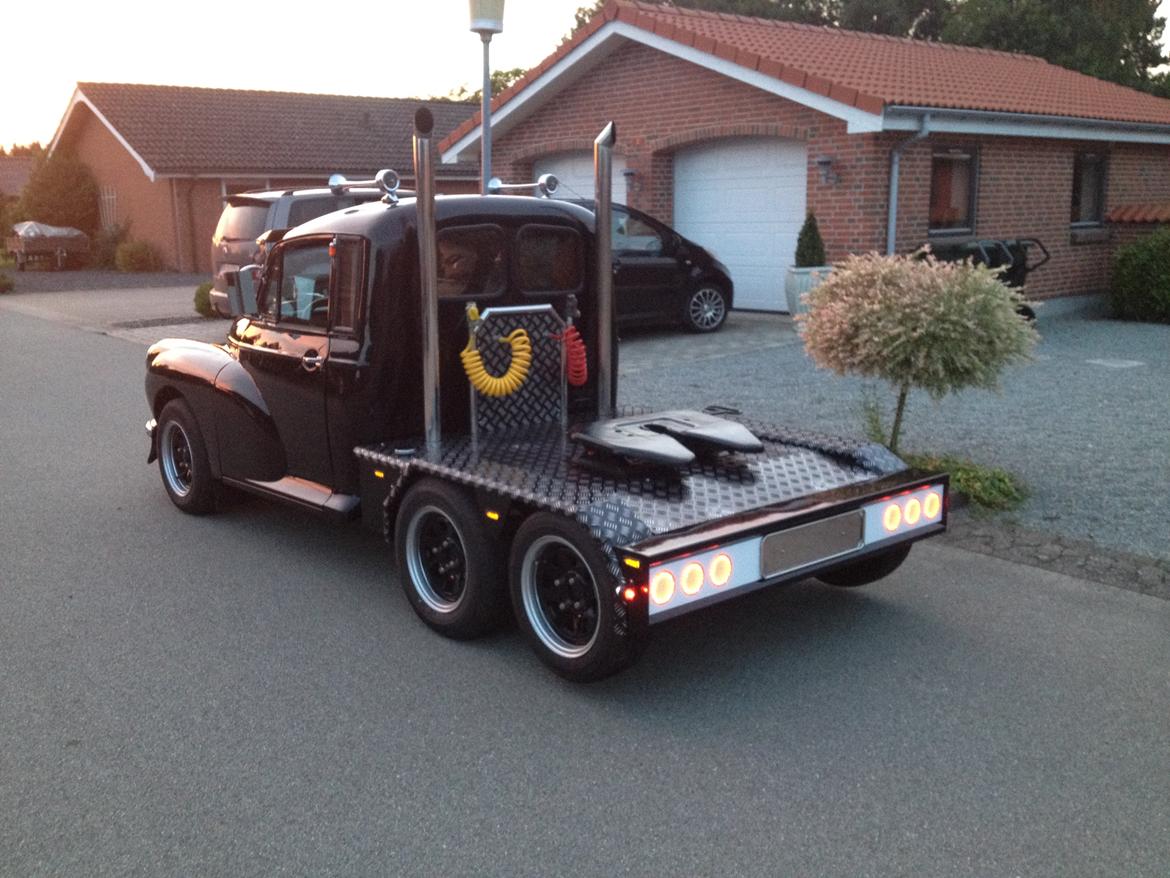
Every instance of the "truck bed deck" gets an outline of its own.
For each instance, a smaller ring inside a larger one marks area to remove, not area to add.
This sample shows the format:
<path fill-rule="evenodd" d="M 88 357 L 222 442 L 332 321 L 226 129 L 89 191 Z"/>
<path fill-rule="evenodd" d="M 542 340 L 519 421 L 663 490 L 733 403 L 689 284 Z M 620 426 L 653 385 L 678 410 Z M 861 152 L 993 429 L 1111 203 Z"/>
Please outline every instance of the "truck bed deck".
<path fill-rule="evenodd" d="M 568 438 L 566 430 L 554 425 L 493 434 L 475 440 L 466 436 L 445 438 L 437 450 L 428 451 L 422 439 L 356 448 L 355 453 L 364 462 L 363 481 L 369 476 L 383 480 L 390 503 L 415 474 L 438 476 L 504 498 L 573 517 L 591 530 L 608 548 L 634 548 L 662 535 L 689 532 L 742 513 L 796 505 L 841 489 L 883 481 L 890 476 L 907 471 L 907 465 L 881 445 L 758 423 L 736 417 L 763 442 L 761 454 L 725 453 L 701 456 L 687 466 L 666 468 L 626 462 L 593 452 Z"/>

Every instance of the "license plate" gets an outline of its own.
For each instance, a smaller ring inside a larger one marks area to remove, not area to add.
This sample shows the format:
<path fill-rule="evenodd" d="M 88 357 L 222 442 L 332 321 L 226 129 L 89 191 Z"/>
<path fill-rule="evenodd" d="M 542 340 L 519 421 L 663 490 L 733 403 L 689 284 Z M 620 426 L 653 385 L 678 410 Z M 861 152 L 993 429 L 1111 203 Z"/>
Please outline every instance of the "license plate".
<path fill-rule="evenodd" d="M 761 569 L 763 578 L 769 578 L 853 551 L 863 545 L 864 513 L 860 510 L 849 512 L 768 535 L 763 540 L 761 546 Z"/>

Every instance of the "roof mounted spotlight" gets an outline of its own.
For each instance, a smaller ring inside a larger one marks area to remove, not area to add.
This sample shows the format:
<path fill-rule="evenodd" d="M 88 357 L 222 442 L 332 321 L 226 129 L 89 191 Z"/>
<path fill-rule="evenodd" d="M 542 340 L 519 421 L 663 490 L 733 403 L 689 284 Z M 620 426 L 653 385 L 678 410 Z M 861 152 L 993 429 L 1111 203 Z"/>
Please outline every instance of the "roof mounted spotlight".
<path fill-rule="evenodd" d="M 400 181 L 399 175 L 392 169 L 383 169 L 376 173 L 375 180 L 378 186 L 385 193 L 382 200 L 388 204 L 397 204 Z"/>
<path fill-rule="evenodd" d="M 339 173 L 334 173 L 328 179 L 328 187 L 333 194 L 337 195 L 342 193 L 345 189 L 349 182 L 345 176 Z"/>
<path fill-rule="evenodd" d="M 504 190 L 527 189 L 536 189 L 541 197 L 549 198 L 559 187 L 559 179 L 551 173 L 541 174 L 535 183 L 506 184 L 498 177 L 493 177 L 488 183 L 488 193 L 493 194 L 498 194 Z"/>

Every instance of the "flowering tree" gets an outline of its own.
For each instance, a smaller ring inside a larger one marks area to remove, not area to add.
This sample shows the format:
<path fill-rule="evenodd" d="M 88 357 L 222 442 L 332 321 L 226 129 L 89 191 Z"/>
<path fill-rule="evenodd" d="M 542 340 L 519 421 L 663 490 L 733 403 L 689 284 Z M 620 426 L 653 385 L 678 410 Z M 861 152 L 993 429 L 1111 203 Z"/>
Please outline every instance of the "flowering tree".
<path fill-rule="evenodd" d="M 954 263 L 940 262 L 927 253 L 910 256 L 853 255 L 837 266 L 833 274 L 805 296 L 809 313 L 798 316 L 807 353 L 818 366 L 840 373 L 884 379 L 898 389 L 898 400 L 888 446 L 896 452 L 907 398 L 912 387 L 924 390 L 936 399 L 968 387 L 996 389 L 1000 372 L 1006 365 L 1027 360 L 1038 336 L 1032 326 L 1015 311 L 1022 297 L 999 281 L 996 271 L 967 262 Z"/>

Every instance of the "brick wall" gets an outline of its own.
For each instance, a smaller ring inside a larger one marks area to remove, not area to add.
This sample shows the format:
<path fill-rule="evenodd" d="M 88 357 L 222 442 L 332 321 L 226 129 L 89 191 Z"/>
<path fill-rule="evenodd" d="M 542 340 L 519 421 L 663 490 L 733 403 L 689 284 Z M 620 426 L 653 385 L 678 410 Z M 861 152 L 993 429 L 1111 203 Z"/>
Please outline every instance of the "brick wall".
<path fill-rule="evenodd" d="M 628 202 L 670 223 L 673 218 L 673 152 L 691 144 L 733 136 L 776 136 L 804 141 L 808 145 L 807 204 L 817 215 L 830 261 L 856 251 L 885 250 L 891 149 L 910 135 L 899 133 L 848 135 L 843 122 L 643 46 L 631 44 L 621 48 L 493 143 L 493 171 L 509 181 L 532 179 L 533 162 L 538 157 L 571 150 L 589 151 L 596 134 L 608 119 L 617 122 L 617 151 L 634 172 Z M 936 135 L 906 148 L 902 160 L 897 235 L 897 249 L 907 251 L 927 241 L 932 149 L 938 143 L 976 148 L 979 158 L 975 235 L 979 237 L 1038 237 L 1046 244 L 1054 258 L 1029 279 L 1029 294 L 1039 297 L 1100 291 L 1106 287 L 1112 243 L 1108 229 L 1076 242 L 1069 224 L 1074 156 L 1078 151 L 1103 149 L 1100 143 L 997 137 L 956 137 Z M 1105 209 L 1129 201 L 1170 200 L 1170 148 L 1116 144 L 1109 147 Z M 815 160 L 820 155 L 832 156 L 839 183 L 823 185 Z"/>

